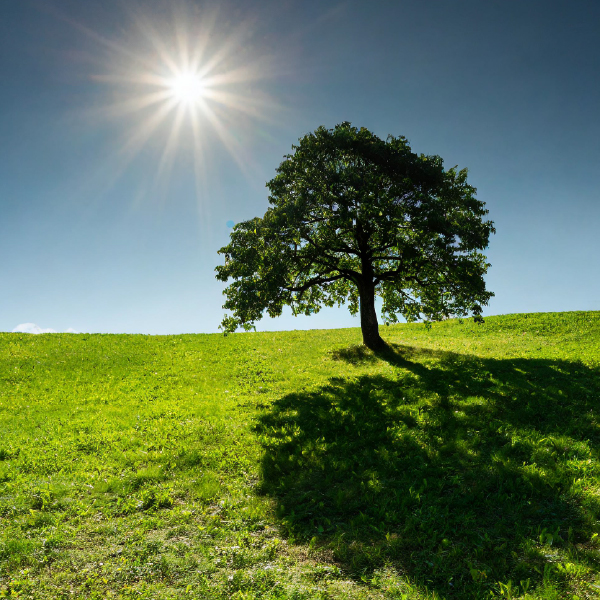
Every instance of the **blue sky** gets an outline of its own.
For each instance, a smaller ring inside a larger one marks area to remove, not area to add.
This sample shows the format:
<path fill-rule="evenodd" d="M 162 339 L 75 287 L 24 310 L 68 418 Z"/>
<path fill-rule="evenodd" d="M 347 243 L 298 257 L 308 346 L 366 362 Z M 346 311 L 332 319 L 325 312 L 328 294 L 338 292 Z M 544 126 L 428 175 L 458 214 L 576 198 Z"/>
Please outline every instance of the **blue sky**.
<path fill-rule="evenodd" d="M 0 24 L 0 330 L 10 331 L 24 322 L 59 331 L 166 333 L 215 332 L 222 318 L 223 284 L 213 278 L 219 249 L 228 242 L 229 224 L 262 215 L 268 206 L 265 184 L 297 139 L 320 125 L 331 127 L 345 120 L 383 136 L 406 135 L 414 151 L 440 155 L 448 166 L 468 167 L 469 180 L 486 203 L 497 230 L 489 248 L 488 287 L 496 294 L 484 314 L 600 309 L 600 185 L 597 172 L 600 164 L 600 40 L 600 5 L 596 2 L 480 1 L 330 2 L 193 2 L 89 0 L 3 2 Z M 165 101 L 149 102 L 158 88 L 148 77 L 172 77 L 169 68 L 180 68 L 185 46 L 191 55 L 203 47 L 200 67 L 212 65 L 213 95 L 204 99 L 209 111 L 190 105 L 183 111 L 176 135 L 177 107 L 167 114 Z M 343 306 L 311 317 L 263 319 L 257 329 L 290 329 L 359 326 Z M 164 113 L 164 120 L 149 134 L 149 125 Z"/>

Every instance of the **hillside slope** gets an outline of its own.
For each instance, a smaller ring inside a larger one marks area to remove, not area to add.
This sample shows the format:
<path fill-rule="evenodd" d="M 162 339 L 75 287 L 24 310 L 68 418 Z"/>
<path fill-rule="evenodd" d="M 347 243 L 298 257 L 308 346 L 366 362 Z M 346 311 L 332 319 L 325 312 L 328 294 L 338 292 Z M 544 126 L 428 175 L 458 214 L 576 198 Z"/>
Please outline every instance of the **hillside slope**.
<path fill-rule="evenodd" d="M 63 334 L 42 335 L 0 334 L 0 598 L 371 598 L 596 597 L 600 592 L 600 465 L 600 311 L 492 316 L 482 325 L 453 320 L 435 324 L 429 330 L 419 323 L 381 328 L 391 351 L 378 357 L 360 345 L 360 329 L 295 332 L 163 336 Z"/>

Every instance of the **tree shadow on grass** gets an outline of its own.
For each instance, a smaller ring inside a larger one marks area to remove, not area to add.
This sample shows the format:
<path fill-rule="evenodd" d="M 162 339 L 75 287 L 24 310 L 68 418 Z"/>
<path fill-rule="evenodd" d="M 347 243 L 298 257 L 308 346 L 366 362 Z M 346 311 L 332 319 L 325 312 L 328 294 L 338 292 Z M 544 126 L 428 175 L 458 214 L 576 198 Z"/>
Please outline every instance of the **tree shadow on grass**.
<path fill-rule="evenodd" d="M 534 359 L 491 359 L 398 346 L 379 356 L 397 368 L 391 376 L 373 375 L 349 379 L 333 379 L 318 391 L 294 393 L 280 398 L 260 420 L 257 428 L 265 451 L 262 462 L 263 491 L 276 498 L 279 518 L 290 536 L 328 545 L 343 568 L 354 575 L 367 575 L 385 564 L 447 598 L 480 598 L 498 582 L 540 582 L 554 550 L 588 538 L 600 513 L 600 506 L 576 481 L 585 476 L 597 477 L 599 431 L 597 415 L 600 392 L 600 370 L 569 361 Z M 351 362 L 373 359 L 370 354 L 350 349 L 336 357 Z M 581 553 L 580 559 L 597 571 L 599 563 Z"/>

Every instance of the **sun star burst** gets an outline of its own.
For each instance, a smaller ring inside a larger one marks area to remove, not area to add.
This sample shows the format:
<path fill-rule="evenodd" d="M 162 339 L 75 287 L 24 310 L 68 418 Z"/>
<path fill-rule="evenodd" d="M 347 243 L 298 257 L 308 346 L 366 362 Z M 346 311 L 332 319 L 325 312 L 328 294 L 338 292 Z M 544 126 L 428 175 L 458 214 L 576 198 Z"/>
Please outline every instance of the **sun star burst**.
<path fill-rule="evenodd" d="M 109 86 L 114 101 L 102 109 L 104 116 L 119 121 L 122 141 L 118 154 L 118 172 L 123 172 L 129 163 L 134 160 L 153 138 L 163 136 L 164 140 L 154 177 L 167 185 L 177 154 L 190 148 L 187 141 L 192 140 L 197 192 L 205 174 L 205 147 L 216 135 L 240 168 L 247 173 L 253 171 L 252 159 L 241 141 L 253 134 L 252 130 L 260 121 L 271 121 L 277 105 L 255 84 L 273 71 L 264 59 L 245 51 L 253 32 L 251 26 L 242 23 L 233 31 L 230 25 L 220 27 L 216 14 L 192 17 L 175 11 L 171 20 L 157 21 L 156 16 L 139 13 L 133 14 L 133 30 L 123 43 L 101 37 L 89 29 L 84 30 L 108 50 L 106 71 L 94 78 Z"/>

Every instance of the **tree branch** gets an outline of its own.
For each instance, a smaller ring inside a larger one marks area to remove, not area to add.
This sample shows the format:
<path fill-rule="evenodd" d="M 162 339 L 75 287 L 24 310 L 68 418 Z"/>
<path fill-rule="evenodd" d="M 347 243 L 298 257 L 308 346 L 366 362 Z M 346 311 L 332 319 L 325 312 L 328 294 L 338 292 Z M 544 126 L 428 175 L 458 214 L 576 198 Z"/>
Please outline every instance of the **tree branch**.
<path fill-rule="evenodd" d="M 393 256 L 371 256 L 371 260 L 374 261 L 378 260 L 397 261 L 402 259 L 402 255 L 397 255 Z"/>
<path fill-rule="evenodd" d="M 317 277 L 310 280 L 304 284 L 300 286 L 290 287 L 284 287 L 285 291 L 296 292 L 303 292 L 315 285 L 320 285 L 342 279 L 346 276 L 340 273 L 339 275 L 327 278 L 321 278 Z"/>
<path fill-rule="evenodd" d="M 304 234 L 303 238 L 304 237 L 310 245 L 314 247 L 317 252 L 322 256 L 334 262 L 324 264 L 333 270 L 338 270 L 338 266 L 335 262 L 335 257 L 330 256 L 325 249 L 320 246 L 313 241 L 308 235 Z M 339 250 L 333 249 L 333 251 L 338 251 L 342 253 L 346 253 L 346 250 Z M 360 254 L 356 251 L 350 252 L 358 256 Z M 353 272 L 357 274 L 359 273 Z"/>

